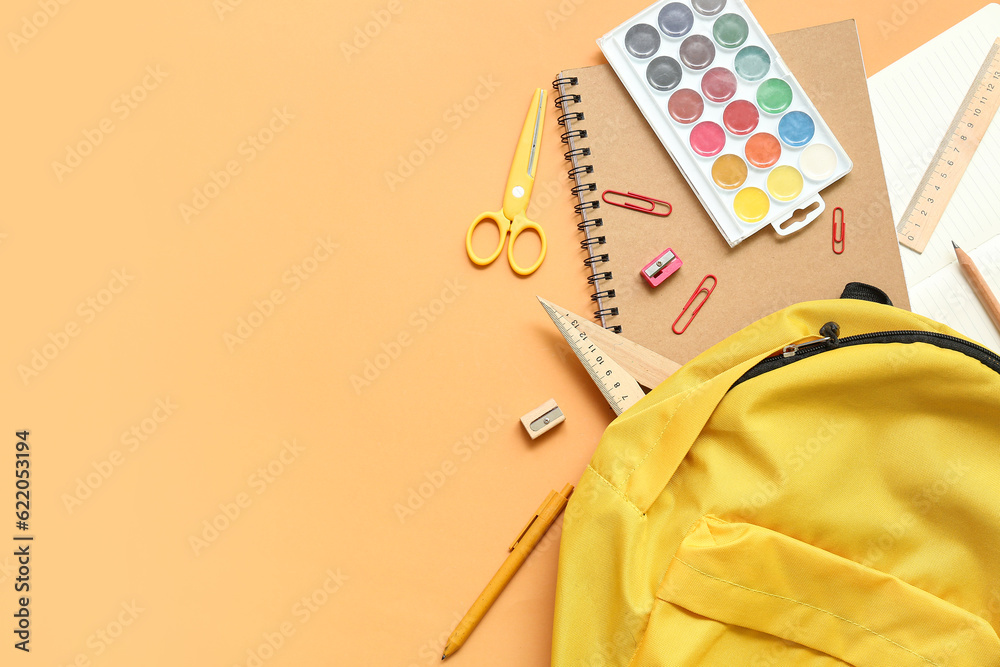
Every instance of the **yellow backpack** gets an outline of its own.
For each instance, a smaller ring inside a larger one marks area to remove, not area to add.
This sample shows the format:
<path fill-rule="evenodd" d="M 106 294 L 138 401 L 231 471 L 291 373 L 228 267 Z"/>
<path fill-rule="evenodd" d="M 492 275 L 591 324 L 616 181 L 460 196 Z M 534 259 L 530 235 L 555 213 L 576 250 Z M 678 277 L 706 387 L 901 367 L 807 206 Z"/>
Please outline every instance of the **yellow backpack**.
<path fill-rule="evenodd" d="M 851 283 L 842 299 L 796 304 L 751 325 L 691 361 L 608 427 L 566 510 L 561 547 L 553 644 L 553 667 L 835 665 L 984 667 L 1000 663 L 1000 357 L 943 325 L 892 306 L 878 289 Z"/>

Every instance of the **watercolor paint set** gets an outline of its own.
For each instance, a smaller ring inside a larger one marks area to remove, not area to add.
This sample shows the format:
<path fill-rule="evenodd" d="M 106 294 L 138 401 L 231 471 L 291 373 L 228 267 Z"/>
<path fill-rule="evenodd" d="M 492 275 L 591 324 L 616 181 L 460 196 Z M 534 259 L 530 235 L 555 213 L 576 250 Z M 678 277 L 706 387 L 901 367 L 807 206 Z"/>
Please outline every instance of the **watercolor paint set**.
<path fill-rule="evenodd" d="M 644 10 L 597 41 L 613 69 L 731 247 L 768 225 L 784 236 L 802 229 L 826 209 L 820 191 L 852 170 L 852 162 L 742 0 L 691 0 L 660 2 Z M 809 209 L 804 219 L 783 225 L 801 209 Z"/>

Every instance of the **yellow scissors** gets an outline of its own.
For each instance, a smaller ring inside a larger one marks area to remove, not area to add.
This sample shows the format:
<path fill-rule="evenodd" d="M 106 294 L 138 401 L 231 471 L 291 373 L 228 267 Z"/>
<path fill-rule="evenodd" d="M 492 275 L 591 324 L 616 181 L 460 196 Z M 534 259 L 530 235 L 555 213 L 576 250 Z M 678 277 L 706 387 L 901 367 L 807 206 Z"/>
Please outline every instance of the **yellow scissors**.
<path fill-rule="evenodd" d="M 546 253 L 546 238 L 541 226 L 525 217 L 533 186 L 539 153 L 545 111 L 546 91 L 540 88 L 535 92 L 518 142 L 506 187 L 501 211 L 481 213 L 469 227 L 466 238 L 466 246 L 469 257 L 476 264 L 481 266 L 490 264 L 499 257 L 509 231 L 510 235 L 507 253 L 509 263 L 515 272 L 523 276 L 531 274 L 541 265 Z M 541 242 L 541 251 L 535 262 L 525 269 L 516 263 L 513 250 L 517 238 L 526 228 L 536 232 Z M 485 220 L 491 220 L 498 228 L 500 239 L 495 251 L 488 257 L 482 258 L 476 255 L 471 243 L 475 228 Z"/>

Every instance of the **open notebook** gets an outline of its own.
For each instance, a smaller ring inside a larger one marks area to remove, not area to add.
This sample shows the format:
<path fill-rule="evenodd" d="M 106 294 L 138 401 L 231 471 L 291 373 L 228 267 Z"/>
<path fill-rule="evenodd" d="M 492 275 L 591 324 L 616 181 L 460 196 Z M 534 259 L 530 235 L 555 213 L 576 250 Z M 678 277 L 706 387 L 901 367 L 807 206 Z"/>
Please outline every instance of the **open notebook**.
<path fill-rule="evenodd" d="M 855 22 L 845 21 L 770 36 L 775 46 L 855 164 L 852 172 L 822 192 L 829 209 L 803 230 L 785 238 L 767 229 L 730 248 L 610 67 L 603 65 L 560 72 L 558 101 L 569 145 L 574 191 L 578 194 L 587 265 L 582 279 L 590 278 L 600 299 L 595 308 L 606 312 L 602 325 L 619 328 L 627 338 L 682 364 L 717 342 L 774 311 L 802 301 L 838 298 L 847 282 L 858 281 L 880 286 L 903 309 L 909 305 L 868 97 L 868 89 Z M 674 208 L 669 217 L 660 218 L 608 205 L 600 200 L 604 190 L 631 191 L 670 202 Z M 671 325 L 706 273 L 718 276 L 717 288 L 683 336 L 672 333 Z M 642 268 L 669 247 L 683 260 L 683 266 L 658 287 L 651 288 L 640 275 Z M 832 207 L 844 207 L 846 223 L 846 247 L 842 255 L 832 253 Z M 603 225 L 591 227 L 599 217 Z"/>
<path fill-rule="evenodd" d="M 920 181 L 996 37 L 1000 37 L 1000 5 L 991 4 L 870 78 L 869 87 L 894 220 L 902 218 Z M 913 311 L 934 318 L 993 349 L 1000 350 L 1000 336 L 959 269 L 951 243 L 954 239 L 973 259 L 996 294 L 1000 292 L 1000 116 L 993 121 L 923 254 L 899 246 Z"/>

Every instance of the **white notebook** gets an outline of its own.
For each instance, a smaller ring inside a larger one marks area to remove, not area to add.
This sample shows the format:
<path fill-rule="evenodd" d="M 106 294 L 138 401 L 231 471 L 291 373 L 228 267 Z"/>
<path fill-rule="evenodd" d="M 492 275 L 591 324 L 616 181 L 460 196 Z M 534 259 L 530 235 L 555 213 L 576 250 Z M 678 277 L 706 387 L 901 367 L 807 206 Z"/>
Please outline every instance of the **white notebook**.
<path fill-rule="evenodd" d="M 989 5 L 868 79 L 869 89 L 894 221 L 902 218 L 921 179 L 996 38 L 1000 37 L 1000 4 Z M 995 350 L 1000 350 L 1000 335 L 959 270 L 951 243 L 952 239 L 969 253 L 996 294 L 1000 292 L 1000 114 L 987 131 L 929 243 L 922 255 L 899 245 L 912 310 L 942 322 Z"/>

